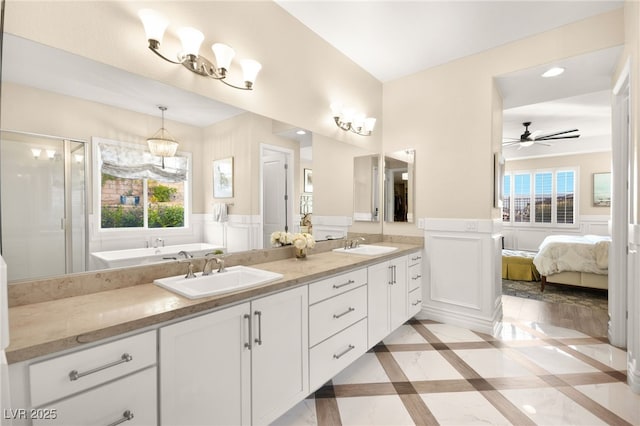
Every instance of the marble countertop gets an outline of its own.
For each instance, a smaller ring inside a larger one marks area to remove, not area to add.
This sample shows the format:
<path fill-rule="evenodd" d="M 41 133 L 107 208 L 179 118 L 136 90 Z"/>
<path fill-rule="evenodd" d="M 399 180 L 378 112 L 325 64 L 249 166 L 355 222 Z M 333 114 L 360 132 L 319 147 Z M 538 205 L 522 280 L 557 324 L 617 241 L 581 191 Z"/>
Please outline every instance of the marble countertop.
<path fill-rule="evenodd" d="M 283 278 L 271 283 L 241 291 L 197 299 L 188 299 L 151 283 L 147 283 L 93 293 L 13 307 L 9 309 L 10 345 L 5 351 L 9 363 L 19 362 L 97 341 L 219 307 L 239 303 L 276 291 L 297 286 L 356 268 L 372 264 L 420 249 L 418 245 L 399 243 L 381 243 L 398 249 L 385 255 L 371 256 L 337 253 L 331 251 L 310 254 L 306 260 L 286 259 L 251 265 L 258 268 L 283 274 Z"/>

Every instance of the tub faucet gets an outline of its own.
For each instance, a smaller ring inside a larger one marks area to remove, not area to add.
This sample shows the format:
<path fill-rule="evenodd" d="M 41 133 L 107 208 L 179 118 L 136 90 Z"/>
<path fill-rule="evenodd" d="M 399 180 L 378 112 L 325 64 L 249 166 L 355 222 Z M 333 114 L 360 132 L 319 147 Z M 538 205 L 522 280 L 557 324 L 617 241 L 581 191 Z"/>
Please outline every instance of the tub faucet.
<path fill-rule="evenodd" d="M 203 277 L 204 276 L 212 274 L 213 264 L 214 261 L 218 266 L 218 273 L 225 272 L 225 268 L 224 259 L 216 256 L 216 253 L 207 253 L 205 256 L 206 261 L 205 262 L 202 273 Z"/>
<path fill-rule="evenodd" d="M 188 252 L 183 250 L 178 253 L 178 256 L 184 256 L 185 259 L 192 259 L 193 257 L 193 255 L 192 254 Z"/>
<path fill-rule="evenodd" d="M 154 242 L 153 248 L 157 248 L 161 246 L 164 247 L 165 245 L 164 240 L 161 238 L 156 238 Z"/>

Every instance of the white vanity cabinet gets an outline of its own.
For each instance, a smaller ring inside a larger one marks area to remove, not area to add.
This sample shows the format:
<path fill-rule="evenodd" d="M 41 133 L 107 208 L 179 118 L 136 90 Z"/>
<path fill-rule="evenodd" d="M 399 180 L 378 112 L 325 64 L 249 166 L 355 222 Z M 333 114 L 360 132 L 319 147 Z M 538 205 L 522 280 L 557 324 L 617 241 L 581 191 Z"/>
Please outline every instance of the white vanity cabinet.
<path fill-rule="evenodd" d="M 317 389 L 367 351 L 367 270 L 363 269 L 352 271 L 309 284 L 309 337 L 310 351 L 309 355 L 310 375 L 310 391 Z"/>
<path fill-rule="evenodd" d="M 383 339 L 394 330 L 402 325 L 408 318 L 408 297 L 407 268 L 408 260 L 406 255 L 368 267 L 368 346 L 372 347 Z"/>
<path fill-rule="evenodd" d="M 408 282 L 409 302 L 408 300 L 409 317 L 412 317 L 419 313 L 422 307 L 422 302 L 423 298 L 422 293 L 422 250 L 408 255 Z"/>
<path fill-rule="evenodd" d="M 41 360 L 29 361 L 12 365 L 12 390 L 21 389 L 15 392 L 17 398 L 12 401 L 14 409 L 11 413 L 15 424 L 52 425 L 98 425 L 113 424 L 142 425 L 157 424 L 157 356 L 156 331 L 147 332 Z"/>
<path fill-rule="evenodd" d="M 217 425 L 268 424 L 308 395 L 308 297 L 307 286 L 302 286 L 160 328 L 160 421 L 162 425 Z"/>

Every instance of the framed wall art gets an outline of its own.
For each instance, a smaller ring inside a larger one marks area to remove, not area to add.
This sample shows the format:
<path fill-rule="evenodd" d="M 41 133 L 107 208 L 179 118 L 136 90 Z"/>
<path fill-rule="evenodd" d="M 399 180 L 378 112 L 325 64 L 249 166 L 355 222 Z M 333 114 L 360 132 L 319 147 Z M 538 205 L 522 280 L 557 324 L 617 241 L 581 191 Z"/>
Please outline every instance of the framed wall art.
<path fill-rule="evenodd" d="M 304 192 L 307 193 L 312 193 L 313 191 L 312 176 L 312 169 L 306 169 L 305 167 L 304 172 Z"/>
<path fill-rule="evenodd" d="M 606 172 L 604 173 L 593 173 L 593 207 L 611 207 L 611 172 Z"/>
<path fill-rule="evenodd" d="M 233 175 L 234 169 L 233 157 L 213 161 L 213 198 L 233 198 Z"/>

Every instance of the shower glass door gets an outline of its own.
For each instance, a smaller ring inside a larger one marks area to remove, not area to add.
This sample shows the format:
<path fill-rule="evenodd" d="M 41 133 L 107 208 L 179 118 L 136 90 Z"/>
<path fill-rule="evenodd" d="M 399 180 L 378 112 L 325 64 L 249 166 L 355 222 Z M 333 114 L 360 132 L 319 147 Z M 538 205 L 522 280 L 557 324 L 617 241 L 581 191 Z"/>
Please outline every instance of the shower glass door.
<path fill-rule="evenodd" d="M 41 278 L 85 270 L 86 252 L 86 207 L 85 162 L 87 156 L 85 143 L 52 137 L 3 131 L 0 140 L 0 163 L 1 183 L 0 187 L 2 255 L 6 261 L 9 281 Z"/>

